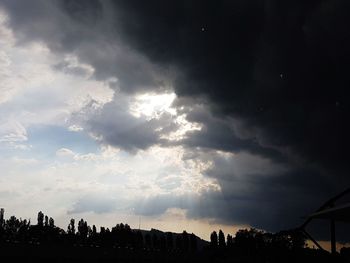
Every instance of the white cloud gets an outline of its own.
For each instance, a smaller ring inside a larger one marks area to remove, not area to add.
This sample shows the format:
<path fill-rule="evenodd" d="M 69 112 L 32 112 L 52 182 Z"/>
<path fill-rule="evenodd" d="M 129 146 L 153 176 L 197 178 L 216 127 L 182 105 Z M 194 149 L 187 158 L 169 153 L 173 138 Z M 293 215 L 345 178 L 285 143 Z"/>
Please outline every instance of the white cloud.
<path fill-rule="evenodd" d="M 75 153 L 69 149 L 65 148 L 62 148 L 56 151 L 56 156 L 61 157 L 74 157 L 75 155 Z"/>
<path fill-rule="evenodd" d="M 22 124 L 15 120 L 7 120 L 7 121 L 0 124 L 0 143 L 4 142 L 9 143 L 13 143 L 22 142 L 27 140 L 27 132 L 25 128 Z"/>
<path fill-rule="evenodd" d="M 9 118 L 15 119 L 25 127 L 34 124 L 58 124 L 65 125 L 65 123 L 72 113 L 78 111 L 92 100 L 102 105 L 112 99 L 113 95 L 113 91 L 108 87 L 108 83 L 97 81 L 90 78 L 94 70 L 92 66 L 82 63 L 73 55 L 68 55 L 62 59 L 60 56 L 53 54 L 42 42 L 17 43 L 13 32 L 7 26 L 7 18 L 5 13 L 0 10 L 0 106 L 0 120 L 4 121 Z M 85 71 L 87 74 L 68 74 L 72 70 L 78 70 Z M 66 70 L 59 71 L 54 67 L 59 63 L 63 64 Z"/>
<path fill-rule="evenodd" d="M 70 125 L 68 128 L 69 132 L 70 131 L 78 132 L 83 130 L 84 129 L 80 126 L 76 125 L 72 124 L 74 125 Z"/>

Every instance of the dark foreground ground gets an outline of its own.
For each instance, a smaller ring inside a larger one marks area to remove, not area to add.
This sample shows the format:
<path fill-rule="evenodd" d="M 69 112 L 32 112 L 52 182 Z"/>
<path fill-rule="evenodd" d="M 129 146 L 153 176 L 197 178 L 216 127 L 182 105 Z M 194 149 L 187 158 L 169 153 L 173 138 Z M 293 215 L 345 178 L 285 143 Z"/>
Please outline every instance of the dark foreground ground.
<path fill-rule="evenodd" d="M 0 248 L 1 262 L 43 262 L 47 263 L 56 262 L 72 262 L 76 263 L 81 262 L 140 262 L 144 263 L 151 262 L 277 262 L 350 262 L 350 259 L 340 255 L 332 256 L 327 253 L 311 249 L 305 249 L 298 251 L 280 252 L 280 253 L 265 251 L 257 253 L 251 253 L 248 251 L 224 251 L 216 250 L 214 251 L 209 249 L 197 252 L 190 252 L 186 253 L 173 251 L 162 251 L 142 249 L 137 250 L 125 248 L 106 248 L 85 246 L 50 246 L 30 244 L 1 243 Z"/>

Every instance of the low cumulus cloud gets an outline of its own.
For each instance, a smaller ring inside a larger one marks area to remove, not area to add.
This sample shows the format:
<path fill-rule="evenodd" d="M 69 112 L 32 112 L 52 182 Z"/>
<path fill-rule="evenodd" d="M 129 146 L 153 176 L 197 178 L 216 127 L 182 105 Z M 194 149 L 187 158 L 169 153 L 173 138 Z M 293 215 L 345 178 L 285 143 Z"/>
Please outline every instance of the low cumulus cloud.
<path fill-rule="evenodd" d="M 76 214 L 88 212 L 93 212 L 98 214 L 105 213 L 113 212 L 117 210 L 122 206 L 121 204 L 121 200 L 112 199 L 110 198 L 94 194 L 96 195 L 91 195 L 80 198 L 77 202 L 73 204 L 73 208 L 66 213 L 71 214 Z"/>

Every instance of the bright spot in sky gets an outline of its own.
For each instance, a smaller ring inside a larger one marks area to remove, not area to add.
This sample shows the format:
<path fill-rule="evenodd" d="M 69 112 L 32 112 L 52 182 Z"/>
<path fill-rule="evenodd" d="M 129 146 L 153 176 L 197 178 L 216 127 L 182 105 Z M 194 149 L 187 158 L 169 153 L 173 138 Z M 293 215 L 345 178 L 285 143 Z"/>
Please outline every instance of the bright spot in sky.
<path fill-rule="evenodd" d="M 172 103 L 176 97 L 175 93 L 166 93 L 162 94 L 150 93 L 146 93 L 135 97 L 135 101 L 131 104 L 130 108 L 130 112 L 133 116 L 138 117 L 144 116 L 149 119 L 154 118 L 158 118 L 162 113 L 166 112 L 175 115 L 177 111 L 171 107 Z"/>
<path fill-rule="evenodd" d="M 170 140 L 171 141 L 178 141 L 183 139 L 186 138 L 187 131 L 188 132 L 196 130 L 200 130 L 202 129 L 202 125 L 198 123 L 193 122 L 189 122 L 186 118 L 186 114 L 182 114 L 182 115 L 177 116 L 175 121 L 178 126 L 178 129 L 166 135 L 162 135 L 161 138 Z"/>
<path fill-rule="evenodd" d="M 144 117 L 148 120 L 153 119 L 158 119 L 164 114 L 170 114 L 178 128 L 168 134 L 162 134 L 161 138 L 173 141 L 177 141 L 185 138 L 187 132 L 195 130 L 200 130 L 202 126 L 198 123 L 190 122 L 186 119 L 186 114 L 179 114 L 176 108 L 172 107 L 172 104 L 176 97 L 176 93 L 166 93 L 162 94 L 150 93 L 144 93 L 146 94 L 139 95 L 135 97 L 129 108 L 130 113 L 137 118 Z"/>

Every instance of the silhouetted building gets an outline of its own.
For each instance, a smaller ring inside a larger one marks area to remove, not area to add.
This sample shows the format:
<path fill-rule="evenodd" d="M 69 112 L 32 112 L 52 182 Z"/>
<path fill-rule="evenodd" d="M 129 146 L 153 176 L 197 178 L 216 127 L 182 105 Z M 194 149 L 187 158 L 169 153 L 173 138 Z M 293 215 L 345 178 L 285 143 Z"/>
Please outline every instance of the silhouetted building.
<path fill-rule="evenodd" d="M 315 219 L 323 219 L 329 221 L 330 230 L 330 234 L 331 250 L 332 254 L 337 254 L 336 243 L 336 235 L 335 226 L 336 222 L 343 222 L 350 223 L 350 203 L 345 203 L 338 202 L 343 198 L 350 195 L 350 188 L 331 198 L 318 208 L 314 213 L 310 214 L 306 220 L 299 228 L 300 231 L 316 245 L 319 249 L 323 250 L 322 246 L 306 231 L 306 227 Z"/>

